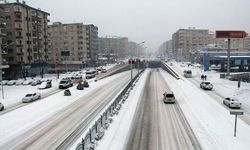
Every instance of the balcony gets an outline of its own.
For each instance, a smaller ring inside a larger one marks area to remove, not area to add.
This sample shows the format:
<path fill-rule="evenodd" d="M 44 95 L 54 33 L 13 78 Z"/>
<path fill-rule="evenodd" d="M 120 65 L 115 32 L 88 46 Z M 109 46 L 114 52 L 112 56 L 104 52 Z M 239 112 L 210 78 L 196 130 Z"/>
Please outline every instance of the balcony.
<path fill-rule="evenodd" d="M 17 55 L 24 55 L 23 51 L 17 51 Z"/>
<path fill-rule="evenodd" d="M 18 39 L 22 39 L 24 37 L 21 35 L 17 35 L 16 38 Z"/>

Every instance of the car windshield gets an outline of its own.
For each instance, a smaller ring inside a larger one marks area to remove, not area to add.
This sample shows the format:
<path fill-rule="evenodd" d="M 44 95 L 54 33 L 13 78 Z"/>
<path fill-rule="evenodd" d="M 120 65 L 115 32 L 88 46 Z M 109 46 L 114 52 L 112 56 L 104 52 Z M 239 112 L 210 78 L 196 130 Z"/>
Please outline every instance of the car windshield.
<path fill-rule="evenodd" d="M 60 84 L 64 84 L 68 82 L 66 81 L 60 81 Z"/>
<path fill-rule="evenodd" d="M 209 82 L 205 82 L 206 85 L 209 85 L 211 83 Z"/>
<path fill-rule="evenodd" d="M 33 94 L 28 94 L 24 97 L 31 97 L 32 95 Z"/>
<path fill-rule="evenodd" d="M 172 94 L 166 94 L 166 97 L 174 97 L 174 95 Z"/>

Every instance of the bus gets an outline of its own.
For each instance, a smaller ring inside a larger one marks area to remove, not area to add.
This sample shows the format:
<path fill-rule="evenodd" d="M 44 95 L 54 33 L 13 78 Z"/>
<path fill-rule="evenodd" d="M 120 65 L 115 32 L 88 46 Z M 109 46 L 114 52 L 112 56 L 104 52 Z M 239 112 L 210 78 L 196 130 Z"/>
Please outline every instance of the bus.
<path fill-rule="evenodd" d="M 96 76 L 97 72 L 96 70 L 91 70 L 93 71 L 89 71 L 85 72 L 85 76 L 86 74 L 85 78 L 88 79 L 94 78 Z"/>

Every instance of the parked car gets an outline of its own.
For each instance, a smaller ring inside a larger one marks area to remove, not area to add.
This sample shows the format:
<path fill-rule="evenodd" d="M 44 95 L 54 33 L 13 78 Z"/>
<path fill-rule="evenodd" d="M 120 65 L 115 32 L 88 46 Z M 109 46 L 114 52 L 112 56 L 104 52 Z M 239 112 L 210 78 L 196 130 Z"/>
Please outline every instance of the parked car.
<path fill-rule="evenodd" d="M 107 71 L 104 67 L 101 71 L 101 73 L 106 73 Z"/>
<path fill-rule="evenodd" d="M 4 106 L 0 101 L 0 111 L 4 110 Z"/>
<path fill-rule="evenodd" d="M 62 79 L 59 83 L 59 89 L 63 89 L 68 88 L 72 86 L 73 86 L 73 84 L 71 80 L 67 78 Z"/>
<path fill-rule="evenodd" d="M 34 93 L 30 94 L 26 94 L 26 95 L 23 99 L 22 97 L 22 101 L 23 103 L 27 103 L 40 99 L 41 98 L 41 94 L 39 93 Z"/>
<path fill-rule="evenodd" d="M 32 79 L 28 79 L 26 80 L 21 84 L 25 85 L 29 85 L 32 84 L 33 80 Z"/>
<path fill-rule="evenodd" d="M 22 85 L 24 81 L 23 79 L 19 79 L 16 81 L 16 85 Z"/>
<path fill-rule="evenodd" d="M 2 83 L 0 84 L 7 85 L 7 83 L 10 81 L 6 80 L 2 80 Z"/>
<path fill-rule="evenodd" d="M 40 86 L 37 88 L 42 89 L 51 88 L 52 86 L 52 81 L 46 81 L 42 82 Z"/>
<path fill-rule="evenodd" d="M 31 85 L 34 86 L 39 85 L 43 82 L 41 80 L 37 79 L 38 80 L 34 80 Z"/>
<path fill-rule="evenodd" d="M 171 91 L 167 91 L 162 95 L 164 96 L 163 101 L 165 103 L 175 103 L 175 97 L 173 92 Z"/>
<path fill-rule="evenodd" d="M 16 84 L 16 80 L 11 80 L 7 82 L 8 87 L 9 86 L 14 85 Z"/>
<path fill-rule="evenodd" d="M 205 90 L 212 90 L 213 86 L 210 82 L 206 81 L 204 81 L 200 83 L 200 88 L 204 89 Z"/>
<path fill-rule="evenodd" d="M 223 100 L 223 104 L 224 104 L 230 108 L 239 108 L 240 109 L 242 104 L 241 103 L 238 99 L 234 98 L 231 98 L 227 97 Z"/>

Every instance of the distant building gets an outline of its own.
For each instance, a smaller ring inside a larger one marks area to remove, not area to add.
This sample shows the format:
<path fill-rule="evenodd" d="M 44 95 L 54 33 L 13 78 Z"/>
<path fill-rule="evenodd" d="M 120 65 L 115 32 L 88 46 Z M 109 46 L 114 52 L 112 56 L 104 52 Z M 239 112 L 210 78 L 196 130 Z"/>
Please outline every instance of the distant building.
<path fill-rule="evenodd" d="M 87 54 L 88 64 L 91 63 L 95 63 L 97 62 L 98 50 L 98 27 L 93 25 L 94 24 L 91 24 L 87 25 L 83 25 L 85 26 L 86 34 L 86 38 Z"/>
<path fill-rule="evenodd" d="M 132 55 L 132 57 L 136 57 L 137 53 L 136 55 L 137 51 L 136 53 L 137 50 L 136 49 L 137 45 L 136 42 L 130 41 L 128 43 L 128 55 L 129 59 Z"/>
<path fill-rule="evenodd" d="M 48 62 L 51 64 L 51 68 L 53 68 L 56 70 L 76 70 L 81 68 L 82 64 L 86 62 L 87 60 L 87 49 L 86 45 L 87 41 L 86 40 L 86 33 L 85 26 L 81 23 L 77 23 L 63 24 L 60 22 L 56 22 L 51 25 L 48 26 L 50 44 L 49 45 L 49 58 Z"/>
<path fill-rule="evenodd" d="M 126 56 L 130 55 L 128 50 L 129 46 L 128 38 L 126 37 L 119 37 L 113 36 L 115 37 L 100 37 L 99 40 L 99 52 L 102 53 L 111 53 L 116 54 L 118 58 L 125 58 Z"/>
<path fill-rule="evenodd" d="M 248 36 L 244 39 L 243 43 L 244 47 L 244 50 L 250 51 L 250 36 Z"/>
<path fill-rule="evenodd" d="M 206 29 L 200 29 L 190 28 L 188 29 L 180 29 L 172 35 L 172 42 L 173 54 L 176 60 L 181 61 L 189 61 L 190 59 L 190 52 L 199 50 L 200 49 L 203 47 L 207 46 L 209 44 L 209 40 L 210 36 L 209 35 L 209 31 Z"/>
<path fill-rule="evenodd" d="M 5 52 L 3 57 L 10 66 L 10 68 L 5 71 L 5 75 L 11 78 L 15 78 L 21 76 L 26 76 L 29 74 L 42 74 L 46 71 L 47 67 L 48 53 L 48 33 L 47 26 L 49 13 L 29 6 L 24 2 L 20 4 L 18 0 L 16 3 L 10 3 L 0 4 L 0 7 L 3 7 L 5 12 L 5 18 L 6 26 L 5 31 L 6 35 L 3 39 L 2 47 L 5 47 Z"/>

